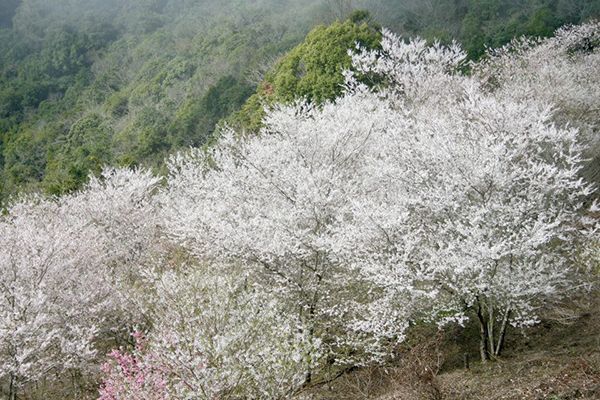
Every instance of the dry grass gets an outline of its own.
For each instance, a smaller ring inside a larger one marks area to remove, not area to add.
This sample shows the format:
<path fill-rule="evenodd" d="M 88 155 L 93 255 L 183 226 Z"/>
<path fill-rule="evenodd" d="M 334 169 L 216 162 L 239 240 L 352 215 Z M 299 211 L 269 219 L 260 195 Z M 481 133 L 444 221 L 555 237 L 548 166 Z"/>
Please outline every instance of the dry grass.
<path fill-rule="evenodd" d="M 348 373 L 326 387 L 314 390 L 308 398 L 318 400 L 353 400 L 362 399 L 399 400 L 404 399 L 445 400 L 541 400 L 600 399 L 600 294 L 596 293 L 593 297 L 587 299 L 584 306 L 571 302 L 562 304 L 560 318 L 556 317 L 554 312 L 548 314 L 548 318 L 536 327 L 524 330 L 510 330 L 505 354 L 498 360 L 484 364 L 477 362 L 477 347 L 476 326 L 449 329 L 444 335 L 432 337 L 431 327 L 413 328 L 408 346 L 399 350 L 396 364 L 386 367 L 370 367 Z M 469 369 L 464 368 L 463 359 L 467 353 L 472 361 Z"/>
<path fill-rule="evenodd" d="M 483 399 L 488 400 L 499 399 L 565 399 L 600 399 L 600 322 L 597 312 L 592 313 L 584 312 L 570 324 L 548 321 L 522 335 L 517 332 L 512 332 L 513 338 L 509 351 L 500 359 L 485 365 L 475 364 L 470 371 L 460 370 L 449 371 L 439 376 L 445 399 Z"/>
<path fill-rule="evenodd" d="M 442 394 L 438 381 L 438 375 L 442 367 L 444 359 L 442 347 L 446 337 L 443 333 L 432 331 L 431 327 L 412 330 L 411 336 L 405 345 L 397 350 L 394 358 L 396 361 L 385 367 L 372 366 L 355 370 L 328 384 L 315 388 L 308 393 L 304 393 L 303 398 L 307 399 L 330 400 L 377 399 L 409 399 L 442 400 Z"/>

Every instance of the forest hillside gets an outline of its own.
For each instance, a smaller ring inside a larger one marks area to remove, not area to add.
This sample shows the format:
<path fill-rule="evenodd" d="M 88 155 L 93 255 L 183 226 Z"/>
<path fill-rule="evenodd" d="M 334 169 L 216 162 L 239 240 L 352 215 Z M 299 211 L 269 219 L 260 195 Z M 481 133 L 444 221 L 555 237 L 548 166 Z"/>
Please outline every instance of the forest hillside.
<path fill-rule="evenodd" d="M 277 101 L 317 94 L 317 100 L 331 99 L 341 93 L 341 70 L 351 65 L 345 50 L 358 40 L 366 40 L 375 46 L 376 37 L 358 28 L 366 22 L 373 30 L 381 26 L 408 37 L 419 35 L 431 42 L 436 38 L 447 44 L 458 39 L 471 60 L 480 59 L 487 46 L 498 47 L 521 35 L 549 37 L 558 26 L 588 20 L 600 15 L 599 2 L 590 0 L 531 0 L 526 2 L 510 0 L 446 0 L 426 1 L 404 0 L 305 0 L 298 2 L 284 0 L 226 1 L 142 0 L 77 1 L 57 0 L 8 0 L 0 8 L 0 201 L 20 191 L 42 190 L 48 194 L 64 194 L 81 187 L 89 173 L 99 173 L 102 165 L 123 166 L 142 165 L 164 171 L 163 157 L 182 148 L 205 145 L 212 141 L 217 123 L 235 113 L 246 103 L 244 112 L 229 119 L 230 125 L 255 131 L 260 124 L 263 98 L 273 90 Z M 338 20 L 343 23 L 348 19 L 348 25 L 327 30 L 326 26 Z M 304 47 L 290 50 L 301 43 L 314 27 Z M 328 57 L 329 66 L 323 65 L 319 57 Z M 306 77 L 298 84 L 293 81 L 305 73 Z M 312 65 L 315 71 L 301 70 Z"/>

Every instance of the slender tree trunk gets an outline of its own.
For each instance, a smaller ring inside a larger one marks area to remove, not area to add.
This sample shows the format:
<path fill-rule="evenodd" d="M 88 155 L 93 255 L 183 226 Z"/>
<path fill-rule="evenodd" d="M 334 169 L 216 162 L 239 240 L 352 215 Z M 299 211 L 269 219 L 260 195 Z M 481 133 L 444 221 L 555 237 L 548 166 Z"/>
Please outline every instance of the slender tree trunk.
<path fill-rule="evenodd" d="M 477 299 L 477 310 L 476 310 L 480 328 L 480 354 L 482 363 L 486 363 L 489 359 L 489 355 L 487 343 L 488 343 L 488 338 L 487 325 L 484 317 L 482 312 L 482 308 L 479 299 Z"/>
<path fill-rule="evenodd" d="M 312 344 L 314 340 L 315 330 L 315 318 L 316 310 L 319 298 L 319 293 L 320 285 L 322 281 L 322 276 L 317 272 L 319 268 L 320 264 L 321 256 L 317 250 L 315 257 L 315 263 L 314 272 L 317 279 L 316 284 L 315 290 L 310 303 L 309 312 L 309 336 L 311 345 L 311 349 L 307 357 L 307 372 L 305 378 L 305 385 L 311 384 L 312 378 L 312 369 L 311 365 L 313 361 Z"/>
<path fill-rule="evenodd" d="M 503 318 L 501 328 L 499 333 L 498 342 L 494 351 L 494 356 L 499 356 L 503 347 L 503 345 L 508 325 L 509 317 L 510 319 L 511 309 L 507 308 Z"/>
<path fill-rule="evenodd" d="M 312 381 L 312 370 L 311 366 L 312 360 L 312 350 L 311 352 L 307 354 L 307 360 L 306 358 L 307 366 L 307 371 L 305 377 L 305 383 L 303 384 L 307 385 L 311 383 Z M 314 309 L 311 305 L 310 311 L 311 321 L 310 320 L 311 325 L 309 329 L 310 344 L 311 343 L 312 345 L 314 334 L 314 329 L 313 322 L 312 318 L 314 314 Z"/>
<path fill-rule="evenodd" d="M 304 385 L 307 385 L 311 383 L 312 379 L 312 375 L 310 367 L 310 355 L 307 355 L 305 359 L 306 362 L 308 367 L 306 372 L 305 377 Z M 302 321 L 306 321 L 304 315 L 303 308 L 300 304 L 299 309 L 299 320 Z M 299 328 L 298 327 L 298 332 L 303 335 L 305 328 L 306 330 L 305 324 L 301 324 Z M 313 334 L 313 330 L 311 326 L 309 329 L 308 327 L 309 335 L 311 338 Z"/>
<path fill-rule="evenodd" d="M 7 400 L 16 400 L 16 394 L 15 376 L 11 374 L 10 379 L 9 388 Z"/>
<path fill-rule="evenodd" d="M 493 309 L 490 307 L 487 324 L 488 335 L 489 341 L 489 354 L 494 356 L 495 352 L 494 328 L 495 317 L 494 319 L 494 316 Z"/>

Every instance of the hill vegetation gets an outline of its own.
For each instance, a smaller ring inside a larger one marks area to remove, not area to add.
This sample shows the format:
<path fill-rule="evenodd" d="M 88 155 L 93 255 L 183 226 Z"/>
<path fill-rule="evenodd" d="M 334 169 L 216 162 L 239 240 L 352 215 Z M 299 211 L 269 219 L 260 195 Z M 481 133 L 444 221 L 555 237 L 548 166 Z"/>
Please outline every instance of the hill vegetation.
<path fill-rule="evenodd" d="M 480 58 L 486 46 L 499 46 L 520 35 L 549 36 L 557 26 L 567 23 L 576 23 L 599 15 L 598 2 L 582 0 L 533 0 L 525 3 L 506 0 L 374 1 L 312 1 L 263 0 L 250 2 L 237 0 L 215 1 L 150 0 L 122 1 L 15 0 L 2 3 L 0 27 L 0 172 L 0 200 L 20 191 L 42 190 L 50 194 L 64 194 L 82 186 L 89 172 L 98 173 L 102 165 L 144 165 L 162 170 L 165 155 L 189 146 L 202 146 L 211 142 L 218 122 L 224 118 L 237 128 L 255 131 L 259 126 L 266 97 L 288 101 L 300 95 L 320 101 L 340 95 L 341 70 L 349 66 L 346 48 L 356 40 L 374 45 L 376 22 L 396 32 L 411 36 L 418 34 L 431 41 L 438 37 L 444 44 L 456 39 L 463 43 L 470 59 Z M 338 26 L 318 27 L 306 37 L 314 26 L 348 19 Z M 303 41 L 307 40 L 279 61 L 282 56 Z M 369 9 L 370 13 L 361 12 L 356 9 Z"/>

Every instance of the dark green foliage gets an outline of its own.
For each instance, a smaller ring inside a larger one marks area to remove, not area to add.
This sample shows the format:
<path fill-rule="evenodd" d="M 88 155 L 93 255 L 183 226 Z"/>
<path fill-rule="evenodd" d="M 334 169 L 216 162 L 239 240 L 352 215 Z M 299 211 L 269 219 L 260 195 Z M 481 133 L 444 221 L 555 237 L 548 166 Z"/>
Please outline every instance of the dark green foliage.
<path fill-rule="evenodd" d="M 225 76 L 218 80 L 206 93 L 201 99 L 190 98 L 175 116 L 169 127 L 169 133 L 172 142 L 176 147 L 201 146 L 208 142 L 213 133 L 218 122 L 240 108 L 255 90 L 251 85 L 232 76 Z"/>
<path fill-rule="evenodd" d="M 258 132 L 263 125 L 262 120 L 265 115 L 264 103 L 268 102 L 268 98 L 264 98 L 263 91 L 266 90 L 272 90 L 266 82 L 259 90 L 259 93 L 256 93 L 251 96 L 242 107 L 239 112 L 235 113 L 225 121 L 227 124 L 243 134 L 250 132 Z"/>
<path fill-rule="evenodd" d="M 166 127 L 168 123 L 168 119 L 151 108 L 144 108 L 133 124 L 128 127 L 125 131 L 125 137 L 129 133 L 131 137 L 137 137 L 137 139 L 129 151 L 136 160 L 144 160 L 160 161 L 165 155 L 165 151 L 169 149 L 169 143 L 167 137 Z M 155 160 L 153 158 L 159 158 Z"/>
<path fill-rule="evenodd" d="M 359 25 L 351 21 L 343 23 L 336 22 L 328 27 L 321 25 L 311 31 L 304 42 L 289 52 L 275 68 L 273 72 L 267 75 L 266 80 L 271 86 L 263 90 L 263 94 L 272 89 L 274 100 L 288 102 L 300 97 L 319 103 L 329 99 L 333 99 L 341 94 L 343 79 L 342 71 L 351 67 L 351 60 L 347 49 L 354 48 L 356 43 L 368 48 L 374 48 L 378 46 L 380 39 L 379 32 L 366 24 Z"/>
<path fill-rule="evenodd" d="M 251 97 L 241 111 L 232 117 L 228 122 L 236 128 L 245 131 L 257 131 L 261 126 L 261 121 L 264 114 L 264 106 L 276 102 L 289 103 L 301 98 L 320 104 L 327 100 L 331 100 L 342 94 L 343 71 L 352 67 L 348 49 L 355 48 L 356 44 L 373 49 L 378 47 L 381 37 L 378 25 L 365 23 L 358 25 L 356 21 L 371 21 L 371 15 L 365 11 L 358 11 L 351 14 L 350 19 L 344 23 L 336 22 L 328 26 L 322 25 L 316 27 L 308 34 L 304 42 L 298 45 L 283 57 L 265 77 L 265 81 L 260 84 L 255 95 Z"/>
<path fill-rule="evenodd" d="M 528 34 L 532 36 L 547 37 L 551 36 L 556 28 L 560 26 L 560 22 L 556 18 L 553 12 L 549 7 L 543 7 L 538 9 L 533 13 L 528 22 L 527 26 Z"/>
<path fill-rule="evenodd" d="M 367 24 L 374 29 L 379 30 L 381 29 L 381 26 L 375 21 L 373 16 L 370 11 L 365 9 L 356 10 L 351 13 L 348 17 L 348 21 L 358 25 Z"/>
<path fill-rule="evenodd" d="M 46 190 L 53 194 L 62 194 L 80 188 L 86 181 L 88 173 L 99 173 L 103 165 L 111 159 L 110 129 L 98 114 L 90 114 L 80 119 L 72 125 L 68 133 L 58 136 L 57 145 L 51 145 L 48 151 L 48 162 L 43 183 Z"/>
<path fill-rule="evenodd" d="M 15 127 L 12 131 L 5 135 L 4 146 L 4 165 L 7 178 L 12 184 L 17 185 L 39 182 L 44 177 L 46 147 L 55 132 L 51 128 L 38 130 L 33 127 L 26 127 L 18 131 Z"/>

